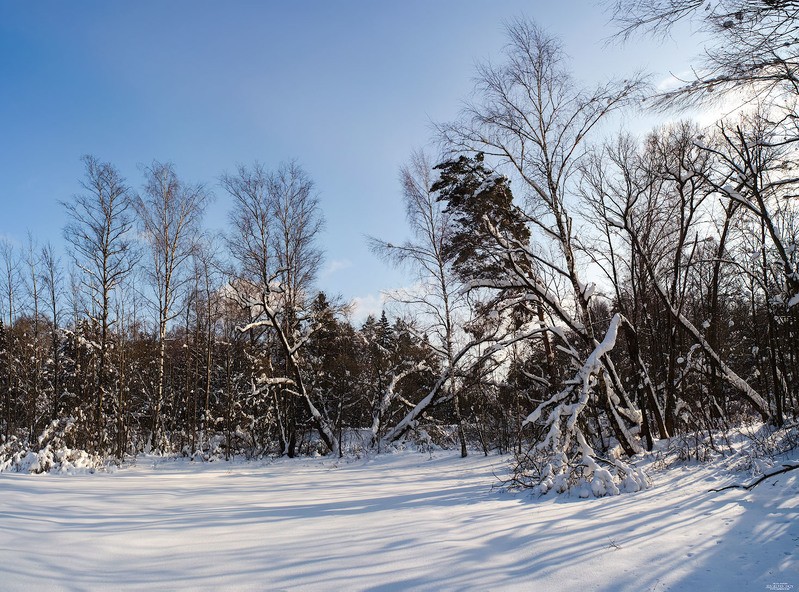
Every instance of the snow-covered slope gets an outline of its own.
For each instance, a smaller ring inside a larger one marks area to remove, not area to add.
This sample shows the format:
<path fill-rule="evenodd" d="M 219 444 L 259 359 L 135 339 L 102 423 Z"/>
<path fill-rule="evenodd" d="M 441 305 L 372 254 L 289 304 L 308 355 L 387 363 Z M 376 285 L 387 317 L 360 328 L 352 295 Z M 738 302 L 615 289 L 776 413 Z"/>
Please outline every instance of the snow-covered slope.
<path fill-rule="evenodd" d="M 584 500 L 560 496 L 534 499 L 525 493 L 508 493 L 493 489 L 507 459 L 402 453 L 353 462 L 310 459 L 245 464 L 139 460 L 137 465 L 115 473 L 75 476 L 0 474 L 0 590 L 8 590 L 364 590 L 699 591 L 737 591 L 799 588 L 799 470 L 774 477 L 751 491 L 707 492 L 730 480 L 711 467 L 678 468 L 656 475 L 652 489 L 610 498 Z"/>

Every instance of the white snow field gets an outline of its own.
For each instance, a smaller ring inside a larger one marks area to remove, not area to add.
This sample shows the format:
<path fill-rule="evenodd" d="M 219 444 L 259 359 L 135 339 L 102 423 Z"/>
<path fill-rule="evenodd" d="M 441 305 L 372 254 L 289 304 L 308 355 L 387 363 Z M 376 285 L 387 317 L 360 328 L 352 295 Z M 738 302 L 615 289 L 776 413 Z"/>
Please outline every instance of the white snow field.
<path fill-rule="evenodd" d="M 799 589 L 799 470 L 774 477 L 750 491 L 732 490 L 711 494 L 707 489 L 735 481 L 749 481 L 746 475 L 719 477 L 719 468 L 696 466 L 656 474 L 652 489 L 598 500 L 552 495 L 538 499 L 527 493 L 507 493 L 494 488 L 508 458 L 476 456 L 463 460 L 451 453 L 426 454 L 405 452 L 361 460 L 304 459 L 254 463 L 198 463 L 141 459 L 133 466 L 116 472 L 87 475 L 44 475 L 0 474 L 0 590 L 345 590 L 708 591 L 760 591 Z"/>

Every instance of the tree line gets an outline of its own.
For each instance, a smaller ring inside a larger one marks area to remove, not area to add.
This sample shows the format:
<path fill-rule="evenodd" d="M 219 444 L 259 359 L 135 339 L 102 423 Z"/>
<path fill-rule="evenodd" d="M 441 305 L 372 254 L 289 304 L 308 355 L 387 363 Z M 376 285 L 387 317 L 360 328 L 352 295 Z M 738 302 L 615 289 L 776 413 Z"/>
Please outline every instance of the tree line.
<path fill-rule="evenodd" d="M 360 327 L 352 327 L 343 304 L 313 288 L 323 254 L 317 240 L 323 221 L 311 178 L 294 162 L 270 171 L 257 163 L 222 176 L 221 185 L 233 204 L 225 237 L 204 236 L 201 221 L 210 193 L 179 178 L 171 165 L 157 162 L 146 168 L 142 191 L 133 193 L 112 165 L 87 156 L 82 193 L 64 204 L 70 221 L 65 230 L 72 264 L 67 278 L 51 248 L 2 249 L 3 323 L 0 327 L 3 453 L 64 448 L 120 458 L 141 452 L 181 453 L 192 456 L 327 453 L 377 449 L 407 438 L 469 450 L 516 452 L 516 482 L 548 491 L 584 484 L 597 496 L 646 486 L 646 479 L 628 460 L 663 438 L 706 433 L 758 419 L 779 426 L 795 420 L 799 403 L 799 277 L 796 127 L 792 70 L 778 64 L 752 66 L 749 79 L 738 62 L 704 80 L 652 97 L 643 78 L 631 77 L 591 87 L 574 80 L 559 42 L 528 21 L 510 23 L 503 61 L 479 66 L 475 96 L 455 121 L 437 126 L 440 154 L 414 152 L 399 177 L 409 236 L 401 243 L 374 236 L 369 244 L 376 255 L 415 274 L 413 286 L 393 296 L 410 314 L 405 318 L 371 317 Z M 719 87 L 755 91 L 752 108 L 704 129 L 690 122 L 671 123 L 640 138 L 602 132 L 605 122 L 645 100 L 662 105 L 686 100 Z M 765 3 L 759 12 L 700 15 L 718 24 L 715 34 L 739 36 L 792 9 L 792 3 Z M 628 28 L 668 26 L 653 16 L 651 3 L 618 2 Z"/>
<path fill-rule="evenodd" d="M 224 175 L 220 182 L 233 201 L 229 232 L 222 238 L 203 233 L 201 222 L 211 194 L 202 186 L 182 181 L 171 164 L 157 162 L 146 168 L 142 192 L 132 191 L 114 166 L 90 156 L 84 158 L 83 192 L 62 203 L 69 220 L 64 231 L 70 254 L 65 266 L 50 244 L 39 250 L 31 237 L 24 251 L 3 242 L 3 302 L 0 323 L 0 387 L 2 391 L 2 450 L 6 460 L 33 450 L 80 450 L 100 458 L 150 452 L 214 456 L 342 452 L 342 433 L 354 427 L 364 428 L 359 446 L 373 446 L 394 417 L 438 369 L 438 362 L 419 329 L 402 320 L 370 317 L 356 330 L 342 314 L 345 308 L 312 288 L 323 255 L 316 241 L 323 220 L 311 179 L 297 163 L 288 163 L 271 172 L 258 164 Z"/>

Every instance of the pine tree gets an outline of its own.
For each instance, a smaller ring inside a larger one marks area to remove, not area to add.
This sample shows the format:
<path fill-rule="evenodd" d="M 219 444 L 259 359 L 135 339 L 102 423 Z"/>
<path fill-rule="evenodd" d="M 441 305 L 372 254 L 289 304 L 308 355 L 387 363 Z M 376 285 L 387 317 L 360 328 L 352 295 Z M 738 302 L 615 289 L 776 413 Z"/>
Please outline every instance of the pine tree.
<path fill-rule="evenodd" d="M 462 156 L 435 166 L 440 172 L 440 178 L 432 187 L 432 191 L 439 193 L 438 200 L 447 202 L 447 211 L 453 214 L 454 229 L 445 248 L 445 254 L 448 260 L 452 260 L 456 269 L 462 276 L 470 278 L 478 275 L 485 278 L 496 278 L 502 276 L 506 268 L 503 255 L 497 255 L 497 242 L 488 231 L 488 225 L 511 245 L 524 247 L 529 243 L 530 233 L 518 208 L 513 203 L 513 195 L 507 178 L 491 171 L 485 166 L 483 153 L 478 153 L 473 157 Z"/>

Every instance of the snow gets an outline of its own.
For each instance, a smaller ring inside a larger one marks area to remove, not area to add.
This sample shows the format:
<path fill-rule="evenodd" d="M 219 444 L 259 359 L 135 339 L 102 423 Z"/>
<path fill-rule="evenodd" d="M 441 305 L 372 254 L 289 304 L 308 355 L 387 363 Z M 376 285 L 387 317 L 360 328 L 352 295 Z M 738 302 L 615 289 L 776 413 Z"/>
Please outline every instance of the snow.
<path fill-rule="evenodd" d="M 357 460 L 299 459 L 252 463 L 198 463 L 139 458 L 136 465 L 111 473 L 52 475 L 0 474 L 0 587 L 5 591 L 25 590 L 493 590 L 660 591 L 765 590 L 778 583 L 799 588 L 799 470 L 776 476 L 750 491 L 734 490 L 712 493 L 708 489 L 751 480 L 749 475 L 728 473 L 718 465 L 687 465 L 655 473 L 652 489 L 613 497 L 580 499 L 579 495 L 534 497 L 527 492 L 508 492 L 495 488 L 509 458 L 402 452 Z"/>

